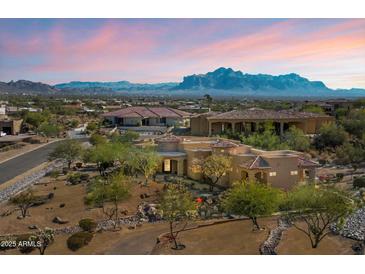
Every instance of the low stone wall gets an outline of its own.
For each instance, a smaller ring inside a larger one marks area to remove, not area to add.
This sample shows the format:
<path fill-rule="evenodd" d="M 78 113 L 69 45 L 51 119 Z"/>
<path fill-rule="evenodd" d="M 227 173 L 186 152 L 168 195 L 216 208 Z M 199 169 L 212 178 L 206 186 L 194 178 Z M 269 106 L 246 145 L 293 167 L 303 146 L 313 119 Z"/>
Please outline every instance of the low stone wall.
<path fill-rule="evenodd" d="M 282 238 L 282 233 L 290 227 L 291 225 L 287 220 L 283 218 L 279 218 L 278 221 L 278 226 L 274 229 L 271 230 L 267 239 L 260 247 L 260 254 L 263 255 L 277 255 L 276 251 L 275 250 Z"/>
<path fill-rule="evenodd" d="M 0 191 L 0 203 L 1 203 L 9 199 L 18 193 L 24 190 L 37 182 L 42 178 L 48 173 L 57 168 L 59 168 L 63 166 L 63 162 L 61 161 L 56 161 L 52 162 L 44 168 L 38 171 L 37 171 L 30 175 L 16 182 L 10 186 Z"/>

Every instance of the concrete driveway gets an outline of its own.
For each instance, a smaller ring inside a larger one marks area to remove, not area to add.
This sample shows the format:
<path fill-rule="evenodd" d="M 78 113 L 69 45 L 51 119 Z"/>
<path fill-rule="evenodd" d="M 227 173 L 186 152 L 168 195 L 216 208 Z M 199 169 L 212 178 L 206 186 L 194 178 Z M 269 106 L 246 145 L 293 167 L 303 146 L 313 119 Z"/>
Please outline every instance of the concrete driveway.
<path fill-rule="evenodd" d="M 113 246 L 111 248 L 109 251 L 105 252 L 105 254 L 114 255 L 146 255 L 150 254 L 156 243 L 156 240 L 159 235 L 168 231 L 168 223 L 157 223 L 155 224 L 146 224 L 134 231 L 123 236 L 123 239 Z"/>

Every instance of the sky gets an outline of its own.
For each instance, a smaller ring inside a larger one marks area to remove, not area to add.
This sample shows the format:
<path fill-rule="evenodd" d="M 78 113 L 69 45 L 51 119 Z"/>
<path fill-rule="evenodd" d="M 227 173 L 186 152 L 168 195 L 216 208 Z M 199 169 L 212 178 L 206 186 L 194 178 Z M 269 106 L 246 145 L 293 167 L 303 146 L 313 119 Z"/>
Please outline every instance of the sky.
<path fill-rule="evenodd" d="M 72 81 L 117 81 L 126 80 L 137 83 L 180 82 L 185 75 L 205 73 L 220 67 L 230 67 L 245 73 L 256 74 L 260 73 L 277 75 L 295 72 L 311 80 L 322 80 L 329 88 L 365 88 L 365 19 L 0 19 L 0 81 L 6 81 L 23 79 L 53 84 Z"/>

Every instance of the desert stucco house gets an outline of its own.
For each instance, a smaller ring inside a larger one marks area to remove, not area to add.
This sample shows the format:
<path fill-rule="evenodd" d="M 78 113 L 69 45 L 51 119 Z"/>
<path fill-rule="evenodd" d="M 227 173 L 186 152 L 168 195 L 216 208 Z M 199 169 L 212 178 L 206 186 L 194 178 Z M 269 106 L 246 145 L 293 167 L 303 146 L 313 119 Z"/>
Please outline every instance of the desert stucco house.
<path fill-rule="evenodd" d="M 157 144 L 157 150 L 161 157 L 161 163 L 159 172 L 188 177 L 195 180 L 199 180 L 203 179 L 202 169 L 201 166 L 204 159 L 213 154 L 222 154 L 231 158 L 232 162 L 231 170 L 221 179 L 221 183 L 228 186 L 234 182 L 245 179 L 248 180 L 256 180 L 277 187 L 285 189 L 291 189 L 297 182 L 312 181 L 315 179 L 315 170 L 318 165 L 315 162 L 305 159 L 301 153 L 287 150 L 273 151 L 267 151 L 259 150 L 235 141 L 211 137 L 179 137 L 171 135 L 154 140 Z"/>
<path fill-rule="evenodd" d="M 191 131 L 192 135 L 201 136 L 211 136 L 218 135 L 225 131 L 237 132 L 249 134 L 249 133 L 258 131 L 266 122 L 272 122 L 275 129 L 278 134 L 281 135 L 292 126 L 302 129 L 305 134 L 316 134 L 321 126 L 325 123 L 332 122 L 334 121 L 334 117 L 322 114 L 284 110 L 277 111 L 257 108 L 250 108 L 252 109 L 239 110 L 235 110 L 223 113 L 211 112 L 197 115 L 191 118 Z"/>
<path fill-rule="evenodd" d="M 191 114 L 184 111 L 171 108 L 163 107 L 145 107 L 138 106 L 134 107 L 129 107 L 115 111 L 111 112 L 105 113 L 101 116 L 110 121 L 112 125 L 117 126 L 189 126 Z"/>

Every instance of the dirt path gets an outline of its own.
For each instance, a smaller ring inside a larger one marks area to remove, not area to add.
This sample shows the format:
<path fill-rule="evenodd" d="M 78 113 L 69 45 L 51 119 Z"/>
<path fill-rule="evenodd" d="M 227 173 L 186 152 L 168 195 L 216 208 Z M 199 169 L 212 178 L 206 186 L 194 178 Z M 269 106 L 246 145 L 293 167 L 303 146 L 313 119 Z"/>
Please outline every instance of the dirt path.
<path fill-rule="evenodd" d="M 103 254 L 116 255 L 145 255 L 150 254 L 156 243 L 157 237 L 161 234 L 168 231 L 168 227 L 166 223 L 158 223 L 156 224 L 146 224 L 142 227 L 132 233 L 125 234 L 122 240 L 119 241 L 115 244 L 106 252 Z"/>

